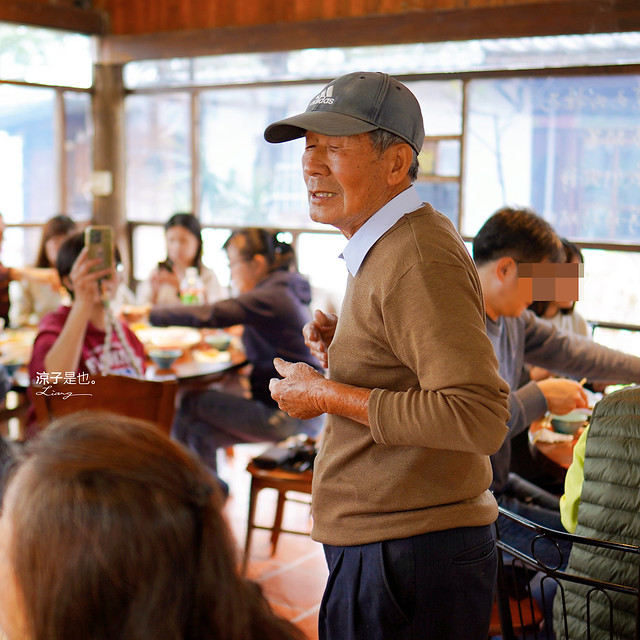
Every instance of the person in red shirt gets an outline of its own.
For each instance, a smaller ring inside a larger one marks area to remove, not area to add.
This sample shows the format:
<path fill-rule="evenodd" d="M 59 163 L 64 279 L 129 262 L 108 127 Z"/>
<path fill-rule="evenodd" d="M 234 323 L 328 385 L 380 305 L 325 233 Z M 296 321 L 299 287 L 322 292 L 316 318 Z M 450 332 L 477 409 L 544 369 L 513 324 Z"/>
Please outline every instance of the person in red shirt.
<path fill-rule="evenodd" d="M 115 292 L 118 278 L 115 268 L 90 271 L 100 262 L 100 258 L 92 260 L 88 257 L 82 232 L 71 236 L 61 246 L 57 260 L 57 267 L 60 279 L 71 295 L 72 306 L 62 306 L 42 318 L 34 344 L 29 370 L 31 380 L 36 381 L 44 375 L 59 374 L 63 377 L 70 372 L 93 374 L 117 373 L 121 375 L 142 376 L 144 371 L 144 347 L 127 325 L 115 319 L 108 306 L 108 302 Z"/>

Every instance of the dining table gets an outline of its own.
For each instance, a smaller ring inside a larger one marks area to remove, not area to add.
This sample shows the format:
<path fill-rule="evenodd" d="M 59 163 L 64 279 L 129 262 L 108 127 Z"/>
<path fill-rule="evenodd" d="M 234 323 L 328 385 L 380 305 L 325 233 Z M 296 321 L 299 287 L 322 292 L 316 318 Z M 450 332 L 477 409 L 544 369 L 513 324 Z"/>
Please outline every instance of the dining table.
<path fill-rule="evenodd" d="M 216 329 L 199 329 L 184 327 L 152 327 L 145 323 L 131 323 L 131 328 L 143 344 L 147 355 L 145 378 L 151 380 L 162 380 L 175 379 L 178 385 L 178 399 L 185 391 L 225 382 L 232 378 L 234 387 L 241 390 L 245 380 L 244 372 L 248 364 L 237 331 L 231 333 Z M 0 363 L 5 366 L 10 377 L 12 396 L 0 408 L 0 424 L 14 418 L 21 420 L 21 431 L 30 405 L 27 392 L 30 383 L 28 365 L 37 331 L 35 327 L 6 328 L 0 332 Z M 179 350 L 179 357 L 168 367 L 160 367 L 148 355 L 157 350 Z"/>
<path fill-rule="evenodd" d="M 248 363 L 238 335 L 219 329 L 199 329 L 188 327 L 157 327 L 134 323 L 130 327 L 143 344 L 148 357 L 146 365 L 145 377 L 152 380 L 175 379 L 180 387 L 193 386 L 205 386 L 218 382 L 230 374 L 240 372 Z M 157 352 L 169 352 L 176 350 L 181 354 L 169 367 L 159 366 L 150 356 Z"/>
<path fill-rule="evenodd" d="M 559 480 L 563 481 L 567 471 L 573 460 L 573 449 L 583 429 L 579 429 L 574 435 L 558 433 L 553 429 L 549 416 L 545 416 L 531 424 L 528 430 L 529 448 L 533 460 L 540 465 L 541 469 L 547 471 Z"/>

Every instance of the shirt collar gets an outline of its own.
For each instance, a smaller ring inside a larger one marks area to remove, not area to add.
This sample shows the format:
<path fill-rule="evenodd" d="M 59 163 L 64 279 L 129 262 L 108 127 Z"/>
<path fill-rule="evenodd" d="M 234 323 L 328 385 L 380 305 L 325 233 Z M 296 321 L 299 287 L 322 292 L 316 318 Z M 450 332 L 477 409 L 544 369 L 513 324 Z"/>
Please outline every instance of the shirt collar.
<path fill-rule="evenodd" d="M 420 208 L 423 204 L 414 185 L 410 186 L 387 203 L 364 223 L 350 239 L 342 254 L 348 269 L 352 276 L 356 275 L 368 252 L 382 235 L 389 229 L 404 215 Z"/>

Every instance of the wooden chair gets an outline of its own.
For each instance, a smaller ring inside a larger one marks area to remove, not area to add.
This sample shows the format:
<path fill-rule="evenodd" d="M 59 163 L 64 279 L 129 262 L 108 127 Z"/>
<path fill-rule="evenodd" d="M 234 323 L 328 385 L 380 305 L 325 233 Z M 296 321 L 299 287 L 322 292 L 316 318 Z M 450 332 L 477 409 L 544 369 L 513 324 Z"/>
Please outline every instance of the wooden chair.
<path fill-rule="evenodd" d="M 39 428 L 44 428 L 52 419 L 83 410 L 103 410 L 133 418 L 143 419 L 156 423 L 165 434 L 170 432 L 174 414 L 177 385 L 175 380 L 154 381 L 114 375 L 96 375 L 87 377 L 86 381 L 58 382 L 52 385 L 31 385 L 31 396 Z"/>
<path fill-rule="evenodd" d="M 271 557 L 275 554 L 280 533 L 282 532 L 309 536 L 309 531 L 295 531 L 282 528 L 282 524 L 285 501 L 302 501 L 287 497 L 287 492 L 291 491 L 310 495 L 313 475 L 311 470 L 300 473 L 285 471 L 281 469 L 262 469 L 255 466 L 252 460 L 246 469 L 251 475 L 250 496 L 246 538 L 242 566 L 242 574 L 246 573 L 250 552 L 253 530 L 260 529 L 271 531 Z M 275 489 L 278 493 L 276 509 L 272 526 L 264 526 L 255 524 L 255 517 L 258 493 L 266 488 Z"/>
<path fill-rule="evenodd" d="M 552 611 L 542 611 L 533 597 L 530 579 L 539 573 L 542 591 L 548 594 L 555 592 L 560 604 L 561 618 L 558 622 L 564 626 L 564 636 L 574 638 L 568 634 L 567 615 L 565 604 L 565 585 L 570 582 L 585 586 L 585 604 L 587 633 L 592 637 L 602 637 L 603 630 L 591 626 L 590 609 L 596 597 L 607 603 L 611 626 L 615 614 L 612 597 L 616 594 L 625 594 L 634 599 L 636 632 L 630 639 L 640 640 L 640 579 L 633 587 L 576 574 L 563 569 L 568 558 L 564 558 L 558 541 L 570 542 L 574 545 L 584 545 L 622 554 L 637 565 L 640 559 L 640 546 L 616 543 L 553 530 L 541 526 L 499 506 L 499 513 L 518 525 L 535 533 L 535 538 L 531 545 L 531 552 L 527 554 L 513 547 L 501 539 L 498 526 L 498 547 L 501 552 L 498 557 L 498 575 L 497 596 L 500 624 L 500 634 L 504 640 L 513 640 L 521 638 L 554 638 L 553 629 L 541 627 L 542 620 L 552 620 Z M 558 555 L 557 565 L 551 567 L 538 558 L 543 545 L 551 545 L 556 548 Z M 511 581 L 505 569 L 505 558 L 520 571 L 520 579 Z M 614 637 L 613 627 L 609 631 L 606 637 Z M 544 608 L 548 604 L 545 599 Z"/>

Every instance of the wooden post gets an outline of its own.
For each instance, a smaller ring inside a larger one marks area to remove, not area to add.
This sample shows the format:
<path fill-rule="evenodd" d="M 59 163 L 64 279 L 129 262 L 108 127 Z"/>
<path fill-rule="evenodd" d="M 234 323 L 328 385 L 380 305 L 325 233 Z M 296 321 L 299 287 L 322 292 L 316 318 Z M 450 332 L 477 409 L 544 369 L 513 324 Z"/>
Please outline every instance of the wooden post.
<path fill-rule="evenodd" d="M 95 64 L 94 69 L 94 89 L 92 106 L 94 126 L 94 177 L 93 224 L 111 225 L 115 229 L 116 241 L 126 268 L 130 265 L 130 249 L 127 231 L 126 210 L 124 146 L 124 88 L 121 64 Z"/>

